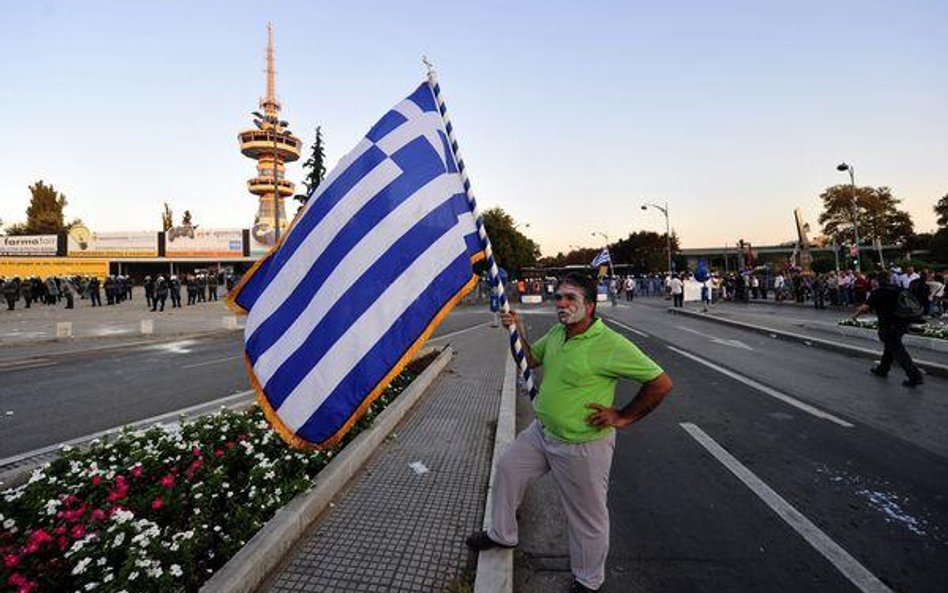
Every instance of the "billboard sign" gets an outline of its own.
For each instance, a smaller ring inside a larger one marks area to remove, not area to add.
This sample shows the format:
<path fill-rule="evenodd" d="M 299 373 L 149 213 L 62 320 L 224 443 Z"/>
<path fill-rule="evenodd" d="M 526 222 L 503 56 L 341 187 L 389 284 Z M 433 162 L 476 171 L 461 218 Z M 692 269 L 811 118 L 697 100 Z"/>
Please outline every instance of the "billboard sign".
<path fill-rule="evenodd" d="M 81 259 L 58 257 L 26 258 L 21 257 L 14 258 L 0 258 L 0 276 L 25 278 L 31 276 L 42 278 L 50 276 L 70 276 L 77 275 L 104 278 L 109 272 L 109 261 L 104 259 Z"/>
<path fill-rule="evenodd" d="M 57 256 L 57 235 L 51 235 L 0 236 L 0 256 Z"/>
<path fill-rule="evenodd" d="M 165 257 L 200 257 L 204 258 L 227 257 L 243 257 L 243 231 L 239 229 L 209 229 L 176 227 L 165 232 Z"/>
<path fill-rule="evenodd" d="M 158 257 L 158 233 L 146 231 L 136 232 L 91 232 L 85 227 L 80 224 L 70 230 L 68 236 L 68 248 L 67 253 L 69 257 Z"/>

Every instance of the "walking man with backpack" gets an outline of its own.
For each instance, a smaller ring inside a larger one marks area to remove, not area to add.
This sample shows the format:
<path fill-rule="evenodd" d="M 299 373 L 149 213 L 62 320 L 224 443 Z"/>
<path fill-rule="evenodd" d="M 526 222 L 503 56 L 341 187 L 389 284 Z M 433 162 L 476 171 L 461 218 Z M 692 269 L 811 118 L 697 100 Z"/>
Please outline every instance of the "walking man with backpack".
<path fill-rule="evenodd" d="M 898 363 L 907 374 L 907 379 L 902 382 L 904 386 L 913 388 L 924 383 L 921 372 L 914 363 L 902 342 L 902 338 L 913 320 L 920 318 L 923 313 L 921 306 L 911 294 L 900 286 L 892 285 L 889 276 L 886 272 L 881 272 L 876 275 L 878 288 L 872 291 L 865 303 L 858 307 L 852 317 L 854 321 L 862 314 L 870 310 L 874 311 L 878 318 L 878 336 L 884 347 L 882 358 L 878 365 L 869 370 L 878 377 L 886 377 L 894 361 Z"/>

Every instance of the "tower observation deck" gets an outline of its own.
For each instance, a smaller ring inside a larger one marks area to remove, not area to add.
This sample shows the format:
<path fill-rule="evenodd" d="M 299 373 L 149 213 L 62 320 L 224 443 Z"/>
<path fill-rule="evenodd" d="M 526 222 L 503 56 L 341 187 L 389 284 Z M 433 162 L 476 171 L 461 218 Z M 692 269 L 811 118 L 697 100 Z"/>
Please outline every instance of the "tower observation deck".
<path fill-rule="evenodd" d="M 285 210 L 284 199 L 295 193 L 295 184 L 285 179 L 285 163 L 299 160 L 302 142 L 287 129 L 288 122 L 279 119 L 281 105 L 275 92 L 275 56 L 272 25 L 268 23 L 267 70 L 266 95 L 260 99 L 259 106 L 263 113 L 253 111 L 255 128 L 241 131 L 238 135 L 242 154 L 257 161 L 257 174 L 247 181 L 248 191 L 259 198 L 258 211 L 251 232 L 253 238 L 259 245 L 272 246 L 285 231 L 289 222 Z"/>

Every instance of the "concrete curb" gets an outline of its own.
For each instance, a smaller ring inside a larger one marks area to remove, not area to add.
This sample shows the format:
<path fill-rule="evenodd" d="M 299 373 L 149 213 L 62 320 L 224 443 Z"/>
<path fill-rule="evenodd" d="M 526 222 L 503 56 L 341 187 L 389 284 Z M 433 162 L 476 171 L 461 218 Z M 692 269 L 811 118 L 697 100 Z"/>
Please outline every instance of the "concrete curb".
<path fill-rule="evenodd" d="M 491 522 L 490 503 L 498 460 L 503 451 L 516 437 L 516 403 L 517 389 L 516 385 L 517 367 L 512 357 L 507 357 L 495 438 L 490 477 L 484 515 L 483 528 L 487 529 Z M 473 593 L 513 593 L 513 549 L 494 548 L 479 553 Z"/>
<path fill-rule="evenodd" d="M 681 315 L 739 328 L 749 331 L 768 335 L 773 338 L 782 339 L 841 353 L 875 360 L 879 358 L 880 354 L 877 350 L 842 344 L 819 338 L 750 324 L 743 322 L 678 308 L 669 308 L 668 313 L 676 315 Z M 915 364 L 929 374 L 935 376 L 948 377 L 948 366 L 934 362 L 914 359 Z"/>
<path fill-rule="evenodd" d="M 903 338 L 904 344 L 918 348 L 935 352 L 948 353 L 948 340 L 941 339 L 912 334 L 906 334 Z M 866 328 L 840 325 L 836 329 L 837 334 L 864 339 L 877 342 L 878 340 L 875 330 Z"/>
<path fill-rule="evenodd" d="M 286 554 L 359 470 L 377 448 L 423 395 L 451 360 L 454 353 L 450 347 L 445 347 L 440 354 L 411 384 L 395 401 L 380 414 L 370 429 L 361 433 L 328 465 L 317 475 L 312 489 L 297 496 L 285 506 L 252 537 L 250 541 L 200 588 L 200 593 L 253 593 L 283 561 Z"/>

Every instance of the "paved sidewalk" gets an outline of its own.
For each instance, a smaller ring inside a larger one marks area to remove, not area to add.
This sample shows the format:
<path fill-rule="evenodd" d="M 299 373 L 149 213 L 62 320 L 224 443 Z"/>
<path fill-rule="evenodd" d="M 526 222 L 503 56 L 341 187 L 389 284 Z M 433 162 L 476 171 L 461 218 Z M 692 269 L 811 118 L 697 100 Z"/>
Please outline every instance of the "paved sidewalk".
<path fill-rule="evenodd" d="M 493 441 L 507 353 L 505 336 L 499 329 L 483 327 L 448 339 L 458 354 L 431 390 L 396 432 L 397 436 L 379 449 L 342 498 L 322 517 L 265 589 L 274 593 L 305 592 L 394 592 L 417 593 L 465 590 L 472 578 L 475 557 L 465 548 L 464 537 L 481 526 L 493 448 Z M 420 461 L 429 471 L 419 475 L 408 465 Z M 433 340 L 436 345 L 443 345 L 445 340 Z"/>

